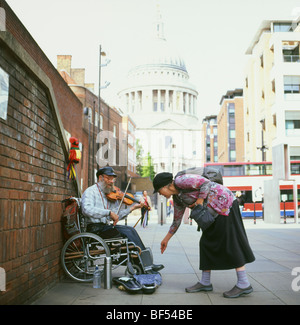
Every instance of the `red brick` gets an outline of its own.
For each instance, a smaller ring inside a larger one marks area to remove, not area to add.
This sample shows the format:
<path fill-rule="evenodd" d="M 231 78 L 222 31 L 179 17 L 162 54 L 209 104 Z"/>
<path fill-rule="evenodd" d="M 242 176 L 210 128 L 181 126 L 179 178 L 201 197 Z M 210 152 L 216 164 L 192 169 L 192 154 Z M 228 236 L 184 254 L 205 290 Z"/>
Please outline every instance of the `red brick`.
<path fill-rule="evenodd" d="M 6 121 L 0 120 L 1 143 L 0 148 L 0 179 L 1 183 L 0 194 L 0 226 L 2 231 L 0 238 L 0 262 L 7 272 L 7 292 L 0 292 L 0 304 L 21 304 L 28 301 L 32 295 L 36 295 L 43 291 L 45 287 L 58 280 L 62 273 L 60 262 L 60 251 L 63 244 L 60 219 L 61 211 L 61 201 L 64 197 L 77 194 L 72 182 L 66 182 L 66 169 L 67 163 L 60 134 L 65 131 L 57 129 L 56 118 L 49 95 L 49 91 L 38 79 L 10 50 L 1 40 L 0 64 L 9 74 L 10 89 L 9 98 L 8 117 Z M 34 59 L 36 63 L 50 78 L 59 108 L 63 111 L 75 111 L 79 119 L 72 120 L 69 115 L 61 116 L 66 129 L 80 139 L 82 135 L 82 105 L 57 72 L 8 6 L 5 1 L 0 0 L 0 7 L 4 7 L 7 17 L 7 29 Z"/>

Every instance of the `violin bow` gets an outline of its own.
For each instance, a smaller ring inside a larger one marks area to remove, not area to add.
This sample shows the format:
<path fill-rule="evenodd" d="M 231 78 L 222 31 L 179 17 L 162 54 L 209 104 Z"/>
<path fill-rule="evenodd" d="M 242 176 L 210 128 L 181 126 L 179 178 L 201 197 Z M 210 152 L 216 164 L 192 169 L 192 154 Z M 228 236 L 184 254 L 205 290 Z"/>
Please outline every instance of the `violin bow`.
<path fill-rule="evenodd" d="M 123 202 L 127 191 L 130 183 L 131 181 L 131 176 L 128 182 L 127 186 L 124 192 L 124 194 L 118 208 L 117 214 L 117 216 L 119 212 L 122 204 Z"/>
<path fill-rule="evenodd" d="M 137 224 L 138 224 L 142 217 L 143 216 L 141 216 L 133 227 L 134 228 L 135 228 Z"/>

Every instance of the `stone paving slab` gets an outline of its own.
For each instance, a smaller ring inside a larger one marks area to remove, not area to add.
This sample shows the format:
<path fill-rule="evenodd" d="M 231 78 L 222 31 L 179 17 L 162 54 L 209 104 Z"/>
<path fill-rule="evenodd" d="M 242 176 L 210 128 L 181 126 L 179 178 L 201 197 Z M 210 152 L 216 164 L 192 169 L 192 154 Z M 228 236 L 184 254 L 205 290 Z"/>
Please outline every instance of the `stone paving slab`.
<path fill-rule="evenodd" d="M 211 278 L 214 290 L 207 293 L 202 292 L 190 294 L 185 292 L 185 287 L 195 284 L 201 276 L 199 269 L 198 245 L 201 233 L 196 231 L 196 225 L 182 224 L 178 231 L 170 241 L 167 249 L 163 255 L 160 252 L 160 243 L 167 232 L 172 219 L 167 218 L 167 223 L 161 226 L 157 221 L 157 217 L 152 216 L 147 228 L 143 228 L 138 224 L 136 228 L 145 244 L 152 249 L 155 264 L 162 263 L 166 267 L 160 272 L 164 283 L 152 294 L 137 294 L 133 295 L 120 290 L 114 286 L 111 290 L 99 289 L 93 289 L 91 283 L 86 284 L 74 282 L 66 279 L 57 284 L 32 304 L 37 305 L 129 305 L 165 305 L 181 306 L 204 305 L 300 305 L 300 273 L 298 281 L 291 273 L 293 269 L 300 266 L 300 225 L 290 222 L 286 224 L 267 224 L 260 220 L 254 225 L 252 219 L 244 220 L 245 226 L 250 244 L 256 257 L 256 261 L 246 266 L 249 279 L 255 292 L 236 299 L 227 299 L 223 297 L 223 292 L 231 289 L 236 284 L 236 277 L 235 270 L 217 271 L 212 271 Z M 113 276 L 123 276 L 125 268 L 121 267 L 113 271 Z M 292 290 L 292 284 L 293 280 L 299 290 Z M 133 226 L 137 220 L 132 220 L 128 224 Z"/>

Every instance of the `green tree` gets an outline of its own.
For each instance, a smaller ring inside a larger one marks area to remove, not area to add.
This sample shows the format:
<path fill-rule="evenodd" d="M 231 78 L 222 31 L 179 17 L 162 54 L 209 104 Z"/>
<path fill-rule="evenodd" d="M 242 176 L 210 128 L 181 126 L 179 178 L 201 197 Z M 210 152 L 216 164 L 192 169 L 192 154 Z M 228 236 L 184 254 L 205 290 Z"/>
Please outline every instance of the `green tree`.
<path fill-rule="evenodd" d="M 149 152 L 148 151 L 147 157 L 144 158 L 144 162 L 142 168 L 142 177 L 150 177 L 151 180 L 153 180 L 155 175 L 153 163 L 152 165 L 152 158 Z"/>
<path fill-rule="evenodd" d="M 143 158 L 143 149 L 140 143 L 140 141 L 138 138 L 136 141 L 136 160 L 137 162 L 136 171 L 138 175 L 142 176 L 142 172 Z"/>
<path fill-rule="evenodd" d="M 136 170 L 137 174 L 143 177 L 149 177 L 152 181 L 155 175 L 154 168 L 154 167 L 152 163 L 152 158 L 149 152 L 148 152 L 146 157 L 143 157 L 144 151 L 139 139 L 137 139 L 136 142 L 136 159 L 137 163 Z"/>

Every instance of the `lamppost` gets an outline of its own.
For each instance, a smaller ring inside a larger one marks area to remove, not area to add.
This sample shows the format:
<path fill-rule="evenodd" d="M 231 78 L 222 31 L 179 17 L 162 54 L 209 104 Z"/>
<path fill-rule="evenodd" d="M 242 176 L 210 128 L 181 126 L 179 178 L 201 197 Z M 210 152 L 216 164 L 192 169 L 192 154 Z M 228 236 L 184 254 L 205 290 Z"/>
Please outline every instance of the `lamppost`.
<path fill-rule="evenodd" d="M 264 145 L 264 128 L 265 120 L 263 119 L 261 120 L 260 121 L 260 122 L 262 126 L 261 136 L 261 140 L 262 142 L 261 147 L 257 147 L 258 150 L 261 150 L 262 154 L 262 162 L 266 160 L 265 154 L 266 150 L 270 149 L 268 147 Z M 263 174 L 266 174 L 266 167 L 267 166 L 263 165 Z"/>
<path fill-rule="evenodd" d="M 84 116 L 87 118 L 88 122 L 88 186 L 92 185 L 90 183 L 90 126 L 91 122 L 90 117 L 91 117 L 90 112 L 90 108 L 88 107 L 84 107 L 83 112 Z"/>
<path fill-rule="evenodd" d="M 101 114 L 100 116 L 101 110 L 101 99 L 100 95 L 101 93 L 101 89 L 103 89 L 107 88 L 110 84 L 110 82 L 106 81 L 105 82 L 105 83 L 102 87 L 101 84 L 101 69 L 109 64 L 111 60 L 110 59 L 106 59 L 106 60 L 103 64 L 102 61 L 102 56 L 105 57 L 106 55 L 106 54 L 103 50 L 102 52 L 102 47 L 100 44 L 99 49 L 99 71 L 98 90 L 98 113 L 99 117 L 98 126 L 98 135 L 100 131 L 100 122 Z M 99 149 L 100 145 L 98 141 L 97 148 L 97 152 L 99 152 Z"/>
<path fill-rule="evenodd" d="M 261 121 L 260 119 L 261 126 L 262 124 L 261 139 L 262 143 L 261 147 L 257 147 L 257 149 L 262 151 L 262 161 L 265 161 L 266 160 L 265 155 L 266 150 L 270 149 L 268 147 L 264 145 L 264 127 L 265 121 L 263 118 Z"/>

